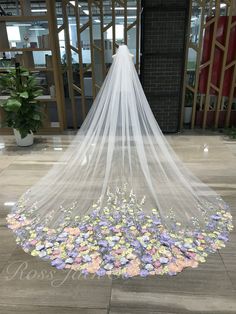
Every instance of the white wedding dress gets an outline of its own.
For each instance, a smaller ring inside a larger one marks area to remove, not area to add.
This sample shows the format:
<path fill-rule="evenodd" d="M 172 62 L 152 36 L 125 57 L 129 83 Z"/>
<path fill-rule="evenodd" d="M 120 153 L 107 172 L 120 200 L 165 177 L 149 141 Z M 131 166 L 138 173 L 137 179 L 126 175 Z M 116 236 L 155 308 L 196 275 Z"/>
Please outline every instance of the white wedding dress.
<path fill-rule="evenodd" d="M 60 269 L 67 268 L 80 271 L 84 274 L 113 275 L 126 277 L 165 274 L 175 275 L 186 267 L 196 267 L 199 262 L 204 262 L 207 255 L 221 248 L 228 239 L 229 232 L 232 228 L 232 219 L 226 203 L 211 189 L 186 169 L 164 137 L 152 113 L 142 88 L 127 46 L 123 45 L 119 47 L 104 83 L 84 123 L 72 143 L 59 162 L 41 180 L 22 196 L 7 219 L 9 226 L 17 236 L 17 241 L 26 252 L 50 261 L 52 265 Z"/>

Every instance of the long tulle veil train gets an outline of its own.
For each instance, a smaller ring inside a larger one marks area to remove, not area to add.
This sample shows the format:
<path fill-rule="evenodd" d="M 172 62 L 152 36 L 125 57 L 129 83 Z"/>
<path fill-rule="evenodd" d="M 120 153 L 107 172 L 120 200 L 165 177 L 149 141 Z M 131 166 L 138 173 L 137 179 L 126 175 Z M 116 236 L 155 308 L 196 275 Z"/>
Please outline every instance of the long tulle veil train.
<path fill-rule="evenodd" d="M 80 271 L 84 274 L 95 273 L 99 276 L 109 274 L 126 277 L 138 275 L 176 274 L 186 267 L 196 267 L 199 262 L 204 262 L 207 255 L 224 246 L 224 242 L 228 240 L 228 233 L 232 228 L 231 217 L 226 203 L 211 189 L 188 171 L 165 139 L 152 113 L 142 88 L 127 46 L 123 45 L 119 48 L 103 85 L 83 125 L 58 164 L 53 167 L 41 180 L 22 196 L 7 219 L 9 226 L 17 236 L 17 241 L 26 252 L 49 261 L 58 268 L 69 268 Z"/>

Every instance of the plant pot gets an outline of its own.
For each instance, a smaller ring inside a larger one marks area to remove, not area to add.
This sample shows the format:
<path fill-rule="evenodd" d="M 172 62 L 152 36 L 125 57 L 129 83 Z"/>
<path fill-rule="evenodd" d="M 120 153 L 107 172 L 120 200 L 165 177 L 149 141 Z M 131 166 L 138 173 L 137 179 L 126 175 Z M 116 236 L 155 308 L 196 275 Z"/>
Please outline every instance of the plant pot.
<path fill-rule="evenodd" d="M 192 107 L 185 107 L 184 110 L 184 124 L 188 124 L 191 123 L 192 113 Z"/>
<path fill-rule="evenodd" d="M 23 147 L 30 146 L 32 145 L 34 140 L 33 135 L 33 133 L 32 132 L 27 135 L 26 137 L 22 138 L 20 133 L 17 129 L 13 129 L 17 145 Z"/>

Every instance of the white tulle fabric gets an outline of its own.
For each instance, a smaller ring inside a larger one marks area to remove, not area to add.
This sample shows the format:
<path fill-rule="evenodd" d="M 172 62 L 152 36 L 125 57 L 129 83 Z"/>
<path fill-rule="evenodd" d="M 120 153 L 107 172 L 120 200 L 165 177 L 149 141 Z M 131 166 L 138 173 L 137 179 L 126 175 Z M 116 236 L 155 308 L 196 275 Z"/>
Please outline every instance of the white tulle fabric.
<path fill-rule="evenodd" d="M 149 214 L 153 208 L 157 208 L 165 225 L 170 225 L 170 217 L 174 214 L 177 220 L 184 226 L 188 226 L 195 222 L 204 227 L 205 219 L 208 214 L 208 208 L 215 208 L 216 212 L 219 207 L 219 202 L 223 202 L 216 193 L 187 170 L 168 143 L 161 131 L 152 113 L 144 93 L 134 66 L 132 58 L 126 45 L 120 46 L 104 83 L 84 123 L 68 149 L 64 154 L 59 163 L 52 168 L 36 185 L 32 187 L 27 197 L 27 208 L 37 205 L 37 210 L 32 212 L 32 219 L 34 215 L 50 227 L 56 227 L 62 219 L 63 212 L 60 208 L 71 208 L 72 216 L 81 216 L 89 214 L 92 204 L 100 199 L 102 203 L 106 201 L 106 191 L 124 187 L 128 191 L 132 191 L 139 200 L 145 198 L 143 209 L 145 214 Z"/>

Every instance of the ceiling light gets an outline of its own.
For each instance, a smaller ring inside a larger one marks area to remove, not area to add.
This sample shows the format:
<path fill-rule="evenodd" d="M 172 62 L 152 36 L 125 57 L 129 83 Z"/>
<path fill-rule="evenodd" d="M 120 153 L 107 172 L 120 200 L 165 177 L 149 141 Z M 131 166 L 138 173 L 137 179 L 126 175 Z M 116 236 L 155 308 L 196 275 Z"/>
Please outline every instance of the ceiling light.
<path fill-rule="evenodd" d="M 94 22 L 98 23 L 102 22 L 98 19 L 95 19 Z"/>
<path fill-rule="evenodd" d="M 47 12 L 47 11 L 46 7 L 45 9 L 41 8 L 43 9 L 32 9 L 31 12 Z"/>
<path fill-rule="evenodd" d="M 117 16 L 116 19 L 124 19 L 124 16 Z M 128 20 L 130 18 L 138 18 L 135 16 L 127 16 Z"/>
<path fill-rule="evenodd" d="M 226 7 L 226 4 L 225 3 L 221 3 L 220 6 L 220 8 L 222 8 Z M 212 6 L 212 10 L 215 10 L 216 9 L 215 5 L 213 8 Z"/>
<path fill-rule="evenodd" d="M 20 32 L 20 28 L 16 26 L 8 26 L 6 27 L 7 31 L 8 39 L 10 41 L 20 41 L 21 39 Z"/>
<path fill-rule="evenodd" d="M 87 15 L 89 15 L 89 10 L 83 10 L 83 12 Z"/>
<path fill-rule="evenodd" d="M 137 8 L 135 7 L 127 7 L 127 10 L 137 10 Z M 118 10 L 123 10 L 126 8 L 122 7 L 116 7 L 113 9 Z M 112 9 L 112 8 L 111 7 L 111 9 Z"/>
<path fill-rule="evenodd" d="M 44 31 L 46 29 L 44 28 L 31 28 L 28 30 L 35 31 Z"/>
<path fill-rule="evenodd" d="M 70 1 L 70 4 L 74 6 L 75 6 L 75 1 Z M 82 7 L 80 6 L 82 5 L 78 4 L 79 7 Z"/>
<path fill-rule="evenodd" d="M 62 151 L 64 149 L 60 147 L 55 147 L 54 150 L 57 151 Z"/>
<path fill-rule="evenodd" d="M 20 27 L 22 26 L 23 27 L 29 26 L 32 27 L 32 24 L 27 23 L 29 24 L 23 23 L 19 24 L 15 24 L 9 25 L 11 28 L 11 26 Z M 7 26 L 7 27 L 8 27 L 9 26 Z"/>

